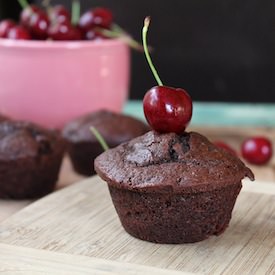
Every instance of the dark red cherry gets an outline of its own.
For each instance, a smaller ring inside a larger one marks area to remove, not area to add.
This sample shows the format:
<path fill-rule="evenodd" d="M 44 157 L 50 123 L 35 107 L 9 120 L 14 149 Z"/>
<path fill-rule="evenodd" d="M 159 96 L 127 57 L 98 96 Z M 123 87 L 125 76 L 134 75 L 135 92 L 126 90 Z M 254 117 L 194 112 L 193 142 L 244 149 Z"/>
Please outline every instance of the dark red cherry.
<path fill-rule="evenodd" d="M 156 131 L 161 133 L 170 132 L 178 133 L 179 134 L 183 132 L 190 121 L 192 116 L 192 101 L 189 95 L 185 90 L 178 88 L 174 88 L 163 86 L 157 86 L 150 89 L 145 95 L 143 101 L 143 107 L 145 116 L 150 126 Z"/>
<path fill-rule="evenodd" d="M 172 132 L 179 134 L 185 131 L 186 126 L 188 125 L 191 119 L 193 106 L 191 97 L 189 95 L 186 91 L 180 88 L 175 88 L 164 86 L 153 64 L 148 50 L 147 41 L 147 35 L 148 29 L 150 22 L 150 17 L 146 17 L 144 21 L 144 26 L 142 30 L 142 34 L 143 44 L 145 54 L 147 61 L 156 80 L 159 86 L 156 86 L 147 91 L 143 99 L 143 108 L 146 119 L 150 126 L 156 131 L 161 133 Z"/>
<path fill-rule="evenodd" d="M 81 33 L 78 29 L 67 22 L 63 22 L 63 23 L 52 25 L 49 29 L 48 34 L 49 38 L 53 39 L 54 40 L 58 40 L 62 41 L 67 40 L 81 40 Z"/>
<path fill-rule="evenodd" d="M 261 165 L 265 164 L 271 159 L 273 151 L 272 146 L 272 144 L 270 140 L 266 138 L 261 136 L 256 136 L 258 137 L 253 137 L 249 138 L 242 143 L 241 149 L 242 155 L 244 159 L 253 164 L 256 164 Z"/>
<path fill-rule="evenodd" d="M 48 34 L 48 29 L 50 24 L 49 21 L 47 14 L 42 11 L 40 11 L 32 14 L 29 20 L 29 24 L 28 28 L 31 35 L 34 39 L 37 39 L 42 40 L 47 38 Z"/>
<path fill-rule="evenodd" d="M 50 20 L 53 24 L 67 22 L 67 23 L 71 21 L 71 16 L 69 11 L 62 5 L 58 5 L 51 7 L 49 11 L 49 18 Z"/>
<path fill-rule="evenodd" d="M 93 9 L 84 13 L 80 18 L 79 21 L 79 25 L 80 29 L 86 32 L 95 27 L 109 28 L 111 25 L 113 20 L 113 16 L 111 11 L 105 8 L 98 7 L 98 8 Z"/>
<path fill-rule="evenodd" d="M 231 146 L 226 143 L 222 141 L 216 141 L 212 142 L 215 143 L 213 144 L 220 148 L 222 148 L 231 153 L 235 155 L 237 155 L 237 153 Z"/>
<path fill-rule="evenodd" d="M 25 28 L 22 26 L 16 26 L 12 28 L 8 31 L 7 38 L 11 39 L 20 40 L 30 40 L 31 38 L 30 34 L 29 33 L 26 28 Z"/>
<path fill-rule="evenodd" d="M 7 19 L 0 22 L 0 38 L 7 38 L 8 33 L 10 29 L 16 26 L 16 24 L 13 20 Z"/>
<path fill-rule="evenodd" d="M 30 23 L 30 19 L 33 14 L 37 12 L 41 12 L 41 10 L 38 6 L 34 5 L 30 5 L 28 6 L 22 10 L 20 17 L 20 24 L 27 28 L 28 28 Z"/>

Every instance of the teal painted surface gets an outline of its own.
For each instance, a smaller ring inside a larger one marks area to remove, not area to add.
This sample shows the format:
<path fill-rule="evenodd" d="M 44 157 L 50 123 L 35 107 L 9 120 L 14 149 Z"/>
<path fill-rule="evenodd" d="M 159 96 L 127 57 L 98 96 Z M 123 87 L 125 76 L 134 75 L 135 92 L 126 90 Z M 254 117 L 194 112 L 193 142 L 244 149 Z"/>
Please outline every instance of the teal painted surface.
<path fill-rule="evenodd" d="M 193 125 L 206 125 L 239 126 L 266 126 L 275 127 L 275 104 L 249 104 L 227 103 L 209 103 L 195 102 L 193 109 L 193 115 L 191 123 Z M 141 119 L 145 119 L 144 118 L 142 106 L 142 101 L 130 101 L 125 105 L 124 112 L 128 114 L 132 115 Z"/>

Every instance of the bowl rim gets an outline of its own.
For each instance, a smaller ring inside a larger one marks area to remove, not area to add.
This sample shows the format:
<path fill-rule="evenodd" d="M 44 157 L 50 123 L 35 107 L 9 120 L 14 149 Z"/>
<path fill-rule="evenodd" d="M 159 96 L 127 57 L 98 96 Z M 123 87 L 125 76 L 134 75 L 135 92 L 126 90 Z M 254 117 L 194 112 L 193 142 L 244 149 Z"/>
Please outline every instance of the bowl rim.
<path fill-rule="evenodd" d="M 35 49 L 71 49 L 88 48 L 111 47 L 125 45 L 123 46 L 127 46 L 127 45 L 123 39 L 119 38 L 110 39 L 106 39 L 91 41 L 84 40 L 74 41 L 62 41 L 42 40 L 44 41 L 38 40 L 17 40 L 2 38 L 0 38 L 0 47 L 8 48 Z"/>

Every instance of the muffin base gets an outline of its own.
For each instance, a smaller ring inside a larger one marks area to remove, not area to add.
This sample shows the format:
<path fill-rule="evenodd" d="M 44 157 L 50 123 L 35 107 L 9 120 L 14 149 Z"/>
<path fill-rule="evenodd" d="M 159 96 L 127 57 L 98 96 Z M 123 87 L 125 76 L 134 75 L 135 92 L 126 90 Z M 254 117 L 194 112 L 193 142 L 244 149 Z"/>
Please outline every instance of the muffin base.
<path fill-rule="evenodd" d="M 63 156 L 63 152 L 59 154 L 55 154 L 46 160 L 42 158 L 30 158 L 4 162 L 5 161 L 0 161 L 0 198 L 5 199 L 32 199 L 36 198 L 41 197 L 53 191 L 55 187 L 57 181 L 60 168 Z"/>
<path fill-rule="evenodd" d="M 129 234 L 140 239 L 156 243 L 178 244 L 183 243 L 191 243 L 201 241 L 212 235 L 219 235 L 226 229 L 230 221 L 233 208 L 237 197 L 242 187 L 241 181 L 218 189 L 213 190 L 206 192 L 200 192 L 187 194 L 163 193 L 144 193 L 136 191 L 127 190 L 109 186 L 111 196 L 122 225 Z"/>
<path fill-rule="evenodd" d="M 103 149 L 95 143 L 83 142 L 81 143 L 73 144 L 69 144 L 67 149 L 68 151 L 71 162 L 75 171 L 80 174 L 86 176 L 91 176 L 95 174 L 96 173 L 94 169 L 94 159 L 103 152 Z"/>

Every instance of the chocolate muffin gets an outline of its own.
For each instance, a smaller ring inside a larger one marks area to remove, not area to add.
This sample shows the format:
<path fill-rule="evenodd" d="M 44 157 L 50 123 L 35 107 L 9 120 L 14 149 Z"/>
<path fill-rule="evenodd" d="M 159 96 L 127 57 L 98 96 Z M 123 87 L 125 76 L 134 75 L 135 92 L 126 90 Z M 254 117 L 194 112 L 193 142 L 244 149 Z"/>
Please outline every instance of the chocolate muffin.
<path fill-rule="evenodd" d="M 40 197 L 47 194 L 53 190 L 57 181 L 65 146 L 61 137 L 57 132 L 44 129 L 36 125 L 27 122 L 9 121 L 0 122 L 0 197 L 14 199 L 28 199 Z"/>
<path fill-rule="evenodd" d="M 161 134 L 151 131 L 144 135 L 105 152 L 95 159 L 95 169 L 99 176 L 108 183 L 111 196 L 122 225 L 129 234 L 140 239 L 158 243 L 190 243 L 203 240 L 212 235 L 219 235 L 225 230 L 229 223 L 234 205 L 242 186 L 241 180 L 246 176 L 253 180 L 254 176 L 250 169 L 246 167 L 242 161 L 232 154 L 212 144 L 206 137 L 194 132 L 178 135 L 174 133 Z"/>
<path fill-rule="evenodd" d="M 149 131 L 149 127 L 141 121 L 129 116 L 104 110 L 100 110 L 80 117 L 68 123 L 63 130 L 63 136 L 67 143 L 67 149 L 75 171 L 81 174 L 88 176 L 95 174 L 93 163 L 96 157 L 104 151 L 95 136 L 91 132 L 90 128 L 93 126 L 98 130 L 105 140 L 110 148 L 114 147 L 124 142 L 128 141 Z"/>
<path fill-rule="evenodd" d="M 6 121 L 10 119 L 5 116 L 1 114 L 0 115 L 0 122 Z"/>

